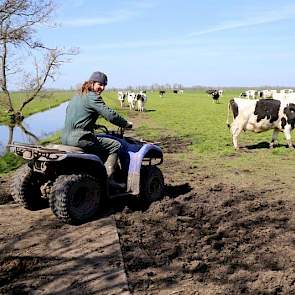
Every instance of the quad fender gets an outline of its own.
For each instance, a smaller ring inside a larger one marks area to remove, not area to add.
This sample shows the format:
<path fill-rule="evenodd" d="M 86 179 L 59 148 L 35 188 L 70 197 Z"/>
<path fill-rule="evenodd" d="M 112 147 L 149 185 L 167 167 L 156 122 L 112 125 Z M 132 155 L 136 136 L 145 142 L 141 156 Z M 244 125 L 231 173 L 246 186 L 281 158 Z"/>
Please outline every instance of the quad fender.
<path fill-rule="evenodd" d="M 102 180 L 107 184 L 107 175 L 105 166 L 101 159 L 97 156 L 93 154 L 69 153 L 67 153 L 65 158 L 64 158 L 58 162 L 53 163 L 52 161 L 48 162 L 44 161 L 41 161 L 41 172 L 43 167 L 44 171 L 53 165 L 55 166 L 54 170 L 58 171 L 58 174 L 66 174 L 81 173 L 83 172 L 91 175 L 96 178 L 100 178 Z"/>
<path fill-rule="evenodd" d="M 90 174 L 95 176 L 98 173 L 95 171 L 101 171 L 106 174 L 106 170 L 104 164 L 101 159 L 97 156 L 93 154 L 80 154 L 70 153 L 72 154 L 67 154 L 66 159 L 65 157 L 62 161 L 63 164 L 72 166 L 74 170 L 80 169 L 89 171 L 91 172 Z"/>
<path fill-rule="evenodd" d="M 128 173 L 127 186 L 127 192 L 134 195 L 138 195 L 140 191 L 140 175 L 142 163 L 144 160 L 148 160 L 151 165 L 151 160 L 154 159 L 159 160 L 155 165 L 160 165 L 163 161 L 163 155 L 162 151 L 160 147 L 153 144 L 144 144 L 138 152 L 136 152 L 128 151 L 130 157 L 130 161 Z"/>

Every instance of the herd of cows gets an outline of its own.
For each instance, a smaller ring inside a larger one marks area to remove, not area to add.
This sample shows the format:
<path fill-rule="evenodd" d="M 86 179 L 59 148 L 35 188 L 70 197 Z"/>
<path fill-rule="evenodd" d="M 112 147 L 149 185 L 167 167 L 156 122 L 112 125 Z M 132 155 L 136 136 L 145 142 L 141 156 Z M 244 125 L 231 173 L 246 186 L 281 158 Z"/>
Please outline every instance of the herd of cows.
<path fill-rule="evenodd" d="M 145 103 L 147 102 L 147 98 L 146 91 L 141 91 L 137 93 L 136 92 L 122 91 L 118 91 L 118 99 L 120 103 L 121 108 L 123 108 L 126 100 L 131 111 L 136 109 L 141 112 L 145 111 L 144 110 Z M 137 104 L 137 109 L 136 107 Z"/>
<path fill-rule="evenodd" d="M 288 99 L 290 98 L 295 99 L 295 91 L 294 93 L 293 89 L 283 89 L 279 90 L 275 89 L 269 89 L 259 90 L 251 89 L 245 91 L 240 94 L 241 97 L 252 99 L 270 98 L 275 99 Z"/>
<path fill-rule="evenodd" d="M 250 89 L 241 93 L 239 97 L 234 97 L 229 101 L 227 115 L 227 126 L 230 128 L 234 147 L 237 151 L 239 148 L 238 138 L 242 131 L 249 130 L 255 132 L 262 132 L 273 129 L 272 138 L 270 144 L 270 149 L 279 143 L 277 139 L 279 132 L 283 132 L 289 148 L 293 148 L 291 137 L 291 133 L 295 126 L 295 91 L 292 89 L 284 89 L 278 90 L 272 89 L 258 90 Z M 136 109 L 143 113 L 147 99 L 147 95 L 145 91 L 135 92 L 130 92 L 118 91 L 118 97 L 121 107 L 123 107 L 126 100 L 131 111 Z M 213 103 L 219 103 L 219 99 L 223 94 L 223 90 L 219 89 L 209 89 L 205 91 L 210 97 L 211 95 Z M 233 117 L 233 121 L 229 124 L 229 119 L 230 111 L 232 111 Z M 165 90 L 159 90 L 160 97 L 164 96 L 166 92 Z M 173 94 L 183 93 L 183 90 L 173 90 Z"/>
<path fill-rule="evenodd" d="M 143 90 L 138 92 L 130 91 L 118 91 L 118 99 L 120 103 L 121 108 L 123 108 L 126 103 L 126 101 L 128 105 L 130 110 L 137 110 L 141 112 L 144 112 L 146 101 L 147 103 L 147 95 L 145 90 Z M 172 90 L 173 95 L 174 94 L 182 94 L 184 90 L 180 89 Z M 160 97 L 164 96 L 166 92 L 165 90 L 159 90 L 159 93 Z"/>

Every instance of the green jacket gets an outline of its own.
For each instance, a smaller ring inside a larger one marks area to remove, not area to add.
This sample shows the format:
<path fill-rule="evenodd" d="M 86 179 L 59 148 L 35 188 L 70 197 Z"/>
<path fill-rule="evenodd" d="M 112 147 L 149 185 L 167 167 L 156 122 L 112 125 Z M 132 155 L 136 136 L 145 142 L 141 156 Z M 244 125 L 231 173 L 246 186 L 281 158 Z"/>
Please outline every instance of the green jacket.
<path fill-rule="evenodd" d="M 106 105 L 102 98 L 93 92 L 89 92 L 88 94 L 84 95 L 77 95 L 72 98 L 67 107 L 66 111 L 65 126 L 62 135 L 62 143 L 67 145 L 78 146 L 78 143 L 82 136 L 94 132 L 95 123 L 99 116 L 103 117 L 110 122 L 117 126 L 122 128 L 126 127 L 127 121 L 117 113 Z"/>

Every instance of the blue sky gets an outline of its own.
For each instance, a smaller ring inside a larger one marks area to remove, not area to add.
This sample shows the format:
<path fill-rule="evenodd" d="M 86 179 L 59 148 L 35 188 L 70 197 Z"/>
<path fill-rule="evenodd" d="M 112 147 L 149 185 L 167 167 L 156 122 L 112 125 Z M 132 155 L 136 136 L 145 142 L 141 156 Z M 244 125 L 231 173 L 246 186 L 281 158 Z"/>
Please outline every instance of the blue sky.
<path fill-rule="evenodd" d="M 282 86 L 295 86 L 295 0 L 208 0 L 204 1 L 194 0 L 116 0 L 99 1 L 95 0 L 56 0 L 57 8 L 53 19 L 60 25 L 55 28 L 41 28 L 38 32 L 40 39 L 50 46 L 79 47 L 81 52 L 72 58 L 72 62 L 63 66 L 57 79 L 51 86 L 62 88 L 68 88 L 86 80 L 93 71 L 100 70 L 108 74 L 109 86 L 118 88 L 143 85 L 180 83 L 185 86 L 199 85 L 208 86 L 259 86 L 263 85 Z"/>

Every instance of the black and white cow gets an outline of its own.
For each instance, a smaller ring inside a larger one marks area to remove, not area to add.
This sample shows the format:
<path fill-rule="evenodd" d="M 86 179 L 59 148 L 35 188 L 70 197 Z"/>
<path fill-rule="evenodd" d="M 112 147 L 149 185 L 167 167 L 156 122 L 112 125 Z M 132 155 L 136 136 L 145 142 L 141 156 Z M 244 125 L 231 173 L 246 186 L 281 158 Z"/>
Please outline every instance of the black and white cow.
<path fill-rule="evenodd" d="M 253 89 L 248 89 L 250 90 L 247 90 L 241 93 L 240 96 L 241 97 L 247 98 L 250 99 L 255 99 L 257 94 L 259 93 L 257 91 Z"/>
<path fill-rule="evenodd" d="M 162 96 L 164 95 L 166 91 L 164 90 L 159 90 L 159 93 L 160 97 L 164 97 Z"/>
<path fill-rule="evenodd" d="M 118 99 L 120 103 L 121 108 L 123 108 L 124 104 L 126 98 L 128 93 L 123 91 L 118 91 Z"/>
<path fill-rule="evenodd" d="M 238 137 L 242 131 L 250 130 L 256 132 L 261 132 L 273 129 L 272 140 L 270 144 L 271 149 L 277 142 L 277 137 L 279 132 L 283 132 L 285 136 L 288 145 L 291 149 L 293 147 L 291 139 L 291 132 L 294 128 L 295 124 L 295 103 L 290 101 L 286 101 L 271 99 L 252 100 L 240 98 L 235 98 L 230 100 L 228 107 L 227 120 L 227 124 L 231 129 L 232 138 L 235 149 L 239 149 L 238 141 Z M 229 123 L 229 115 L 230 109 L 232 110 L 234 119 L 231 125 Z"/>
<path fill-rule="evenodd" d="M 136 100 L 137 102 L 136 93 L 134 92 L 128 92 L 127 99 L 129 107 L 130 110 L 134 110 L 135 108 Z"/>
<path fill-rule="evenodd" d="M 223 90 L 212 89 L 208 89 L 206 92 L 207 94 L 212 96 L 212 102 L 215 103 L 219 103 L 219 99 L 223 94 Z"/>
<path fill-rule="evenodd" d="M 137 106 L 137 110 L 141 112 L 144 112 L 144 107 L 147 101 L 147 96 L 145 92 L 141 91 L 140 92 L 136 94 Z"/>

